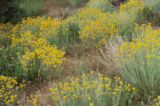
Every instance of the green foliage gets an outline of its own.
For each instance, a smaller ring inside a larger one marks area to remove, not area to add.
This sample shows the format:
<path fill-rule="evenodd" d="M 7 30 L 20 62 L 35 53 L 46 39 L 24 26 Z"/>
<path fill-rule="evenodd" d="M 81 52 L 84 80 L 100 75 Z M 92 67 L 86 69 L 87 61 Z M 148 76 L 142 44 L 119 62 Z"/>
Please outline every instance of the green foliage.
<path fill-rule="evenodd" d="M 73 0 L 73 4 L 72 2 L 73 6 L 75 6 L 82 2 L 88 2 L 90 0 Z"/>
<path fill-rule="evenodd" d="M 59 49 L 62 48 L 64 48 L 66 52 L 66 53 L 70 53 L 74 47 L 75 44 L 79 42 L 80 42 L 79 33 L 78 33 L 80 29 L 78 24 L 77 24 L 73 22 L 69 22 L 65 23 L 66 24 L 60 26 L 57 30 L 58 31 L 57 35 L 51 35 L 51 37 L 49 37 L 48 41 L 52 44 L 56 44 Z"/>
<path fill-rule="evenodd" d="M 128 84 L 122 81 L 120 77 L 114 77 L 114 79 L 111 79 L 107 77 L 104 77 L 102 74 L 98 75 L 91 73 L 93 74 L 86 74 L 88 75 L 83 74 L 82 76 L 78 77 L 72 77 L 70 81 L 61 82 L 55 83 L 53 83 L 53 85 L 50 89 L 52 93 L 52 96 L 51 96 L 54 102 L 53 103 L 55 104 L 67 106 L 73 106 L 77 105 L 78 106 L 102 106 L 113 106 L 111 105 L 119 106 L 130 105 L 134 92 L 135 88 Z"/>
<path fill-rule="evenodd" d="M 19 58 L 21 58 L 17 56 L 16 52 L 17 52 L 16 48 L 13 48 L 9 47 L 4 49 L 0 48 L 0 74 L 6 76 L 17 77 L 19 81 L 20 81 L 24 80 L 34 82 L 32 83 L 39 81 L 41 79 L 45 79 L 49 74 L 49 72 L 43 72 L 39 71 L 40 69 L 40 64 L 41 66 L 40 62 L 35 60 L 37 62 L 32 64 L 36 64 L 34 65 L 27 66 L 32 70 L 28 71 L 25 71 L 20 63 Z"/>
<path fill-rule="evenodd" d="M 159 11 L 160 9 L 160 1 L 158 0 L 144 0 L 145 4 L 145 6 L 150 8 L 154 11 L 152 12 L 156 12 L 160 13 Z"/>
<path fill-rule="evenodd" d="M 109 11 L 113 11 L 114 9 L 113 10 L 113 5 L 110 3 L 114 0 L 90 0 L 90 2 L 88 4 L 89 7 L 95 8 L 99 8 L 103 10 L 105 12 Z"/>
<path fill-rule="evenodd" d="M 23 11 L 24 9 L 25 15 L 25 17 L 34 16 L 36 16 L 40 14 L 40 12 L 43 8 L 44 7 L 43 4 L 45 0 L 22 0 L 20 3 L 20 7 Z"/>
<path fill-rule="evenodd" d="M 90 1 L 88 0 L 58 0 L 59 3 L 63 5 L 68 5 L 74 7 L 80 4 L 81 3 Z"/>
<path fill-rule="evenodd" d="M 60 48 L 64 47 L 66 51 L 67 52 L 68 52 L 73 48 L 75 43 L 80 41 L 79 35 L 78 31 L 80 30 L 79 26 L 75 23 L 70 22 L 65 25 L 61 27 L 60 27 L 58 35 L 57 34 L 58 40 L 58 44 L 57 44 Z M 68 30 L 65 30 L 66 29 Z"/>
<path fill-rule="evenodd" d="M 133 41 L 131 40 L 137 37 L 135 33 L 135 25 L 126 25 L 125 27 L 121 27 L 120 32 L 119 30 L 118 35 L 120 35 L 124 41 Z"/>
<path fill-rule="evenodd" d="M 159 57 L 159 52 L 160 48 L 159 43 L 159 34 L 160 30 L 159 28 L 155 28 L 150 25 L 143 25 L 140 27 L 136 27 L 137 37 L 136 39 L 132 40 L 132 42 L 126 42 L 121 46 L 120 47 L 120 53 L 118 54 L 119 58 L 119 62 L 120 71 L 119 71 L 124 80 L 131 84 L 137 88 L 137 91 L 141 98 L 141 99 L 145 99 L 150 97 L 158 96 L 160 93 L 160 88 L 159 90 L 160 81 L 159 83 L 160 77 L 160 70 L 159 72 L 160 67 L 159 62 L 160 64 Z"/>
<path fill-rule="evenodd" d="M 160 26 L 159 22 L 160 24 L 160 17 L 159 19 L 160 15 L 160 11 L 159 13 L 160 9 L 160 5 L 159 7 L 160 3 L 160 1 L 158 0 L 144 0 L 144 7 L 143 11 L 139 12 L 137 16 L 136 22 L 140 24 L 143 24 L 152 23 L 153 25 Z"/>
<path fill-rule="evenodd" d="M 22 16 L 23 17 L 22 13 L 23 15 L 23 11 L 19 8 L 19 0 L 2 0 L 0 3 L 0 9 L 1 7 L 0 12 L 0 23 L 5 23 L 9 22 L 16 23 L 21 20 Z"/>

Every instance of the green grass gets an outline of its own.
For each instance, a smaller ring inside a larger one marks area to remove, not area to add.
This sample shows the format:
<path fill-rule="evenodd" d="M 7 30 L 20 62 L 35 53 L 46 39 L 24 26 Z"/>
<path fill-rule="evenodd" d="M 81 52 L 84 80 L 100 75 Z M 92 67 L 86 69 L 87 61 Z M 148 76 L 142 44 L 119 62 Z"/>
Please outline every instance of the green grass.
<path fill-rule="evenodd" d="M 21 8 L 25 11 L 25 15 L 28 16 L 35 16 L 40 14 L 40 12 L 43 8 L 44 7 L 43 4 L 45 0 L 22 0 L 20 4 L 20 8 Z"/>

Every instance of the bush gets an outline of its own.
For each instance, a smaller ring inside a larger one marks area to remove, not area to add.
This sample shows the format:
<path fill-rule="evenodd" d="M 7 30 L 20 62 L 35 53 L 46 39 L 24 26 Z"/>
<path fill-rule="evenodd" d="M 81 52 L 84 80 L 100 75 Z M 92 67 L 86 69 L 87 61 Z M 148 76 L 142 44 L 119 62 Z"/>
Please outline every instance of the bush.
<path fill-rule="evenodd" d="M 93 105 L 97 106 L 116 105 L 114 106 L 124 105 L 131 104 L 132 97 L 134 92 L 135 88 L 128 84 L 122 81 L 120 77 L 115 77 L 113 80 L 107 77 L 105 77 L 101 74 L 98 75 L 91 72 L 93 74 L 88 74 L 88 75 L 83 74 L 79 77 L 72 77 L 70 81 L 61 82 L 57 83 L 53 83 L 53 85 L 50 89 L 51 93 L 52 91 L 52 95 L 53 103 L 56 105 L 75 106 L 75 105 L 82 106 L 89 106 L 87 105 L 93 106 Z"/>
<path fill-rule="evenodd" d="M 64 0 L 58 0 L 58 1 L 60 4 L 65 6 L 68 5 L 72 7 L 76 7 L 77 6 L 81 3 L 90 1 L 88 0 L 66 0 L 68 1 Z"/>
<path fill-rule="evenodd" d="M 34 79 L 39 78 L 39 76 L 43 78 L 44 77 L 46 77 L 46 74 L 51 71 L 56 69 L 57 65 L 62 63 L 64 59 L 63 57 L 65 53 L 63 50 L 58 50 L 56 46 L 57 45 L 50 45 L 48 41 L 44 38 L 40 37 L 38 37 L 30 32 L 28 31 L 23 31 L 19 33 L 20 35 L 15 34 L 15 35 L 12 36 L 12 43 L 11 48 L 17 49 L 16 50 L 16 54 L 18 58 L 17 58 L 19 62 L 20 66 L 22 66 L 22 70 L 21 71 L 22 75 L 26 76 L 26 78 L 32 81 L 34 81 Z M 16 69 L 15 72 L 16 72 L 20 69 Z M 40 76 L 41 75 L 43 76 Z"/>
<path fill-rule="evenodd" d="M 89 4 L 88 2 L 88 7 L 93 8 L 97 8 L 101 9 L 105 12 L 108 12 L 106 11 L 111 12 L 115 10 L 112 8 L 114 8 L 112 4 L 111 4 L 113 0 L 90 0 Z"/>
<path fill-rule="evenodd" d="M 0 14 L 0 23 L 4 23 L 11 22 L 15 24 L 16 23 L 21 20 L 23 16 L 23 12 L 19 7 L 19 0 L 2 0 L 0 3 L 0 9 L 1 7 Z"/>
<path fill-rule="evenodd" d="M 1 106 L 12 105 L 17 105 L 19 103 L 18 96 L 19 92 L 18 94 L 19 89 L 25 86 L 25 84 L 21 83 L 20 82 L 20 86 L 17 86 L 18 83 L 16 78 L 9 77 L 3 76 L 1 74 L 0 79 L 0 104 Z"/>
<path fill-rule="evenodd" d="M 160 78 L 160 72 L 159 67 L 160 69 L 159 63 L 160 65 L 159 57 L 160 59 L 159 51 L 160 47 L 159 40 L 160 35 L 160 30 L 159 28 L 155 28 L 150 25 L 142 25 L 141 27 L 137 27 L 136 30 L 138 37 L 139 38 L 135 39 L 131 42 L 125 42 L 120 48 L 119 60 L 120 62 L 119 64 L 121 69 L 120 70 L 121 76 L 129 83 L 130 83 L 137 88 L 141 97 L 142 98 L 147 95 L 150 96 L 156 96 L 160 94 L 159 86 L 160 84 L 159 82 Z"/>
<path fill-rule="evenodd" d="M 154 11 L 152 12 L 158 12 L 159 13 L 160 8 L 159 3 L 160 5 L 160 1 L 158 0 L 144 0 L 145 6 L 148 7 Z"/>
<path fill-rule="evenodd" d="M 43 4 L 45 0 L 23 0 L 21 1 L 20 2 L 20 7 L 24 12 L 25 17 L 31 17 L 40 15 L 40 13 L 43 9 L 44 5 L 43 7 Z"/>
<path fill-rule="evenodd" d="M 40 79 L 46 78 L 49 73 L 53 70 L 56 70 L 56 66 L 57 68 L 59 64 L 61 64 L 64 59 L 63 57 L 65 53 L 63 50 L 58 50 L 55 44 L 51 45 L 47 40 L 47 36 L 42 36 L 40 32 L 36 32 L 37 30 L 32 29 L 26 29 L 32 24 L 31 21 L 26 21 L 26 24 L 23 19 L 22 23 L 24 24 L 18 24 L 15 26 L 10 25 L 10 26 L 6 24 L 2 25 L 1 38 L 2 42 L 3 41 L 8 43 L 2 43 L 0 50 L 0 54 L 1 58 L 0 63 L 0 72 L 2 75 L 18 77 L 18 80 L 26 79 L 30 81 L 34 82 Z M 7 31 L 7 27 L 11 30 L 12 31 Z M 38 30 L 39 31 L 40 31 L 40 26 Z M 22 25 L 23 27 L 20 26 Z M 6 41 L 8 40 L 9 42 Z"/>
<path fill-rule="evenodd" d="M 80 29 L 78 24 L 75 22 L 67 19 L 65 20 L 57 20 L 50 17 L 46 18 L 47 17 L 40 17 L 30 18 L 28 17 L 27 19 L 23 19 L 22 22 L 23 23 L 18 24 L 14 27 L 13 31 L 16 31 L 13 33 L 17 33 L 17 29 L 20 29 L 22 31 L 30 31 L 35 35 L 38 37 L 42 37 L 46 39 L 51 45 L 56 45 L 58 49 L 60 49 L 64 48 L 67 53 L 69 53 L 71 51 L 75 44 L 76 43 L 80 42 L 79 33 L 78 33 Z"/>
<path fill-rule="evenodd" d="M 57 45 L 58 48 L 64 48 L 66 51 L 66 53 L 70 53 L 74 47 L 76 43 L 80 42 L 79 33 L 78 33 L 80 29 L 78 24 L 77 24 L 73 22 L 67 22 L 67 23 L 62 21 L 62 25 L 59 27 L 57 31 L 58 31 L 57 36 L 56 34 L 57 40 L 57 42 L 52 42 L 50 39 L 49 41 Z"/>

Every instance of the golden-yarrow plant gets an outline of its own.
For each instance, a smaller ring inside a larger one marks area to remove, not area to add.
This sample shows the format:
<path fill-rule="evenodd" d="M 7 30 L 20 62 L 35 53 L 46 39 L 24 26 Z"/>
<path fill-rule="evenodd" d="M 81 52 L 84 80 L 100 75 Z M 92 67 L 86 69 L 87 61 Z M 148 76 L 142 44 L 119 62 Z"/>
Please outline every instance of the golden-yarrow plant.
<path fill-rule="evenodd" d="M 124 105 L 126 100 L 129 104 L 131 99 L 132 99 L 133 93 L 135 90 L 136 89 L 129 84 L 122 81 L 120 77 L 114 77 L 114 79 L 112 79 L 108 77 L 106 77 L 101 74 L 94 74 L 93 70 L 92 72 L 91 70 L 91 74 L 83 74 L 79 77 L 72 77 L 70 81 L 61 82 L 57 83 L 53 83 L 53 85 L 50 89 L 52 96 L 51 96 L 54 102 L 52 102 L 56 105 L 65 105 L 74 106 L 76 105 L 81 106 L 93 104 L 97 106 L 102 105 L 100 106 L 113 105 L 117 106 L 120 105 Z"/>
<path fill-rule="evenodd" d="M 137 26 L 136 30 L 138 37 L 131 42 L 126 42 L 121 46 L 120 47 L 119 51 L 121 52 L 116 55 L 118 56 L 117 60 L 120 62 L 118 66 L 120 66 L 120 71 L 119 71 L 124 79 L 128 82 L 135 86 L 141 91 L 144 93 L 145 92 L 150 95 L 158 95 L 160 92 L 159 88 L 160 82 L 159 84 L 160 76 L 160 60 L 159 62 L 160 56 L 160 51 L 159 53 L 160 47 L 160 28 L 158 28 L 152 27 L 150 24 L 148 25 Z"/>

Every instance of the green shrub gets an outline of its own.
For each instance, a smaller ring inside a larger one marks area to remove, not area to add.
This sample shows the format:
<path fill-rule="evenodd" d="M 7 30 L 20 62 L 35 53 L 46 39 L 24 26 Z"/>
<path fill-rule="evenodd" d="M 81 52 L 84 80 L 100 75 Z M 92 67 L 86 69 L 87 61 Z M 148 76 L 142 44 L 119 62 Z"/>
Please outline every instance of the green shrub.
<path fill-rule="evenodd" d="M 88 74 L 87 75 L 83 74 L 79 77 L 72 77 L 70 81 L 67 81 L 63 82 L 53 83 L 53 85 L 50 89 L 52 94 L 51 98 L 52 97 L 54 105 L 74 106 L 76 105 L 79 106 L 94 106 L 92 105 L 99 106 L 108 106 L 106 105 L 113 106 L 111 105 L 118 106 L 122 106 L 131 104 L 132 97 L 134 93 L 135 88 L 128 84 L 122 81 L 120 77 L 114 77 L 114 79 L 111 79 L 102 75 L 102 74 L 96 75 L 98 74 Z"/>
<path fill-rule="evenodd" d="M 159 11 L 160 9 L 160 1 L 158 0 L 144 0 L 146 8 L 147 7 L 148 7 L 154 11 L 152 12 L 156 12 L 160 13 Z"/>
<path fill-rule="evenodd" d="M 19 81 L 20 80 L 25 79 L 29 81 L 34 82 L 39 81 L 39 79 L 43 79 L 48 77 L 47 76 L 51 71 L 56 70 L 56 66 L 58 67 L 59 64 L 62 64 L 64 52 L 61 50 L 59 51 L 55 45 L 56 44 L 50 45 L 49 42 L 46 40 L 48 35 L 40 36 L 41 31 L 39 26 L 38 28 L 34 22 L 35 27 L 32 27 L 36 29 L 33 29 L 29 27 L 32 26 L 31 19 L 30 17 L 28 21 L 24 20 L 23 19 L 21 24 L 19 23 L 14 26 L 10 24 L 4 24 L 0 25 L 0 41 L 4 41 L 0 43 L 0 73 L 1 75 L 17 77 Z M 42 20 L 44 19 L 43 17 Z"/>
<path fill-rule="evenodd" d="M 160 1 L 158 0 L 144 0 L 144 7 L 143 11 L 139 12 L 136 20 L 138 20 L 136 22 L 140 23 L 138 24 L 143 24 L 152 23 L 153 25 L 160 26 L 160 23 L 159 25 L 160 21 L 160 17 L 159 19 L 160 15 L 160 11 L 159 13 L 160 8 L 159 4 L 160 6 Z"/>
<path fill-rule="evenodd" d="M 20 3 L 20 7 L 23 11 L 24 10 L 25 15 L 24 13 L 25 17 L 34 16 L 38 16 L 43 8 L 44 7 L 43 4 L 45 0 L 22 0 Z"/>
<path fill-rule="evenodd" d="M 16 48 L 7 47 L 9 48 L 0 49 L 0 74 L 6 76 L 17 77 L 19 82 L 20 81 L 25 80 L 33 82 L 39 81 L 40 77 L 42 79 L 46 78 L 49 73 L 48 74 L 43 72 L 38 72 L 39 68 L 40 70 L 40 64 L 41 66 L 40 62 L 36 61 L 36 64 L 31 67 L 30 65 L 30 68 L 31 70 L 27 72 L 27 71 L 24 70 L 19 60 L 19 58 L 16 53 L 17 52 Z"/>
<path fill-rule="evenodd" d="M 90 0 L 74 0 L 72 3 L 73 6 L 76 6 L 80 3 L 84 2 L 88 2 Z"/>
<path fill-rule="evenodd" d="M 61 26 L 58 30 L 58 35 L 56 35 L 56 36 L 58 40 L 57 44 L 56 44 L 59 48 L 63 48 L 63 46 L 68 54 L 73 48 L 76 43 L 80 42 L 79 33 L 78 33 L 80 29 L 78 25 L 79 24 L 77 24 L 73 22 L 68 22 L 70 23 L 66 23 L 66 24 Z"/>
<path fill-rule="evenodd" d="M 114 0 L 90 0 L 90 2 L 88 4 L 89 7 L 94 8 L 99 8 L 106 12 L 109 11 L 110 11 L 110 12 L 114 10 L 113 7 L 114 6 L 110 3 Z"/>
<path fill-rule="evenodd" d="M 88 2 L 90 0 L 58 0 L 58 1 L 62 6 L 65 5 L 63 6 L 67 5 L 72 7 L 76 7 L 78 5 L 83 2 Z"/>
<path fill-rule="evenodd" d="M 139 95 L 140 93 L 141 99 L 142 99 L 146 98 L 150 96 L 154 97 L 160 94 L 160 88 L 159 90 L 160 85 L 160 81 L 159 83 L 160 77 L 160 65 L 159 57 L 160 59 L 159 52 L 160 47 L 159 45 L 160 29 L 158 28 L 154 28 L 150 25 L 146 26 L 147 25 L 144 25 L 140 27 L 136 27 L 136 30 L 138 37 L 131 42 L 125 42 L 120 48 L 119 60 L 120 62 L 119 64 L 121 76 L 129 83 L 130 83 L 137 88 Z"/>
<path fill-rule="evenodd" d="M 0 14 L 0 23 L 4 23 L 11 22 L 15 24 L 16 23 L 21 20 L 23 16 L 23 12 L 19 7 L 19 0 L 2 0 L 0 3 L 0 9 L 1 7 Z"/>

